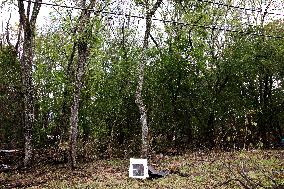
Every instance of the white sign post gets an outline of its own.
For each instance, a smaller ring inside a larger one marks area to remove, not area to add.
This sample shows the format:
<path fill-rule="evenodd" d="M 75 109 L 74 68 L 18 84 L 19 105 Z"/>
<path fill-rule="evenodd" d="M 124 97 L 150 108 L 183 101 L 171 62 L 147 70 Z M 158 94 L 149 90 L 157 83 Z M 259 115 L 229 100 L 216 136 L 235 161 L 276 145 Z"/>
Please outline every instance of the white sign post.
<path fill-rule="evenodd" d="M 144 179 L 148 177 L 149 177 L 148 172 L 148 170 L 147 159 L 138 159 L 130 158 L 129 175 L 129 177 L 134 178 Z"/>

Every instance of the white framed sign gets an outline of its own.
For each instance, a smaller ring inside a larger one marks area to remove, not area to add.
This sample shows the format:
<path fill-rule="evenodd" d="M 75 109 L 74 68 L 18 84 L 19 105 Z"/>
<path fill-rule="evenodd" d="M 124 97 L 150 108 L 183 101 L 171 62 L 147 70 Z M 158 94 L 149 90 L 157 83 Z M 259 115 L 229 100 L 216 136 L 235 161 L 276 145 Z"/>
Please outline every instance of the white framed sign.
<path fill-rule="evenodd" d="M 148 172 L 148 170 L 147 159 L 140 159 L 130 158 L 129 175 L 129 177 L 134 178 L 144 179 L 148 177 L 149 177 Z"/>

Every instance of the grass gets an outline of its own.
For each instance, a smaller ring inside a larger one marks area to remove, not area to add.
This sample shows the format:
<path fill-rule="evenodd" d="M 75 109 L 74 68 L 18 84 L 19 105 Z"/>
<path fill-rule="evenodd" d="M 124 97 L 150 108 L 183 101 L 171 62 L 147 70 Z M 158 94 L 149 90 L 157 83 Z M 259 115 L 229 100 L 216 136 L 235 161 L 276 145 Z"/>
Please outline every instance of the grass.
<path fill-rule="evenodd" d="M 210 152 L 206 153 L 200 152 L 189 153 L 181 156 L 164 156 L 163 159 L 153 158 L 150 163 L 158 170 L 163 169 L 171 170 L 171 174 L 164 178 L 152 180 L 139 180 L 128 178 L 128 171 L 129 161 L 125 159 L 100 160 L 96 162 L 81 164 L 77 170 L 72 171 L 65 165 L 54 166 L 48 165 L 40 166 L 28 172 L 20 172 L 0 173 L 0 188 L 11 188 L 15 187 L 36 188 L 101 188 L 130 189 L 137 188 L 141 189 L 145 188 L 161 188 L 165 189 L 170 188 L 260 188 L 284 188 L 284 150 L 278 150 L 264 151 L 260 150 L 252 151 L 226 152 Z"/>

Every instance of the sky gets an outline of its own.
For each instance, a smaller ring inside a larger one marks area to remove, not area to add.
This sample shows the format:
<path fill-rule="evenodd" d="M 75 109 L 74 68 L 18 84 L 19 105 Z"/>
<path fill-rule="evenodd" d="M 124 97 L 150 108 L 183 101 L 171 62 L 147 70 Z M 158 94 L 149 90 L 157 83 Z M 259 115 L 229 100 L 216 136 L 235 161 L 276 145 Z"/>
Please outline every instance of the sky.
<path fill-rule="evenodd" d="M 17 6 L 13 5 L 9 5 L 10 6 L 6 6 L 8 5 L 0 7 L 0 38 L 6 31 L 6 27 L 9 20 L 9 24 L 12 29 L 12 30 L 17 31 L 17 26 L 19 22 L 19 17 L 18 10 Z M 49 23 L 49 17 L 50 7 L 44 6 L 42 6 L 38 16 L 37 22 L 37 26 L 41 28 L 42 27 Z M 15 32 L 11 32 L 10 34 L 11 42 L 13 43 L 14 40 L 13 39 L 15 35 Z M 1 4 L 1 3 L 5 0 L 0 0 L 0 6 Z"/>
<path fill-rule="evenodd" d="M 10 17 L 10 24 L 12 26 L 18 25 L 16 24 L 19 23 L 19 16 L 17 7 L 14 5 L 7 6 L 7 5 L 3 7 L 0 7 L 0 34 L 6 33 L 5 32 L 5 30 L 7 23 Z M 50 7 L 52 6 L 42 5 L 41 9 L 38 16 L 37 23 L 37 28 L 41 28 L 46 26 L 50 24 L 51 23 L 49 15 L 50 12 L 55 10 L 54 9 Z M 281 13 L 282 15 L 276 16 L 278 15 L 271 15 L 268 19 L 268 21 L 272 19 L 277 19 L 284 18 L 284 5 L 283 0 L 273 0 L 272 6 L 269 10 L 269 12 Z M 128 13 L 130 8 L 132 10 L 134 6 L 132 4 L 132 8 L 130 4 L 129 5 L 129 0 L 117 0 L 114 2 L 122 4 L 122 9 L 126 12 L 124 13 Z M 138 21 L 138 26 L 142 27 L 143 29 L 143 21 L 140 21 L 140 24 Z M 43 0 L 43 2 L 50 3 L 52 3 L 52 0 Z M 0 6 L 4 1 L 5 0 L 0 0 Z M 139 11 L 136 9 L 133 13 L 131 14 L 136 14 L 134 13 Z M 157 25 L 160 24 L 157 22 L 153 22 Z M 264 11 L 265 6 L 261 7 Z M 140 28 L 141 31 L 144 30 Z"/>
<path fill-rule="evenodd" d="M 11 5 L 9 6 L 4 6 L 0 8 L 0 12 L 1 18 L 0 16 L 1 29 L 2 31 L 2 22 L 5 26 L 6 24 L 6 23 L 9 19 L 11 13 L 11 17 L 10 21 L 11 25 L 12 25 L 19 22 L 19 16 L 17 7 L 15 5 Z M 46 19 L 48 18 L 50 10 L 51 10 L 50 7 L 46 6 L 42 6 L 38 17 L 38 22 L 37 22 L 39 26 L 42 25 L 44 25 Z M 4 3 L 4 0 L 0 0 L 0 5 L 3 1 Z M 48 1 L 43 1 L 46 2 Z"/>
<path fill-rule="evenodd" d="M 0 7 L 0 34 L 1 34 L 5 33 L 8 20 L 9 20 L 10 26 L 14 27 L 12 26 L 18 25 L 19 21 L 19 18 L 18 9 L 16 5 L 8 5 Z M 37 18 L 37 27 L 38 29 L 43 28 L 46 26 L 50 25 L 51 23 L 50 13 L 52 12 L 56 13 L 55 9 L 50 6 L 42 4 L 39 14 Z M 127 13 L 129 13 L 130 7 L 129 2 L 127 5 L 128 0 L 116 0 L 116 2 L 120 2 L 121 5 L 122 3 L 123 10 Z M 43 0 L 44 3 L 52 3 L 53 0 Z M 6 0 L 0 0 L 0 6 L 2 4 L 1 3 L 5 1 Z M 77 10 L 72 10 L 72 14 L 75 12 L 76 15 Z M 74 6 L 74 3 L 73 5 L 66 3 L 67 6 Z M 55 8 L 60 12 L 60 8 L 56 7 Z"/>

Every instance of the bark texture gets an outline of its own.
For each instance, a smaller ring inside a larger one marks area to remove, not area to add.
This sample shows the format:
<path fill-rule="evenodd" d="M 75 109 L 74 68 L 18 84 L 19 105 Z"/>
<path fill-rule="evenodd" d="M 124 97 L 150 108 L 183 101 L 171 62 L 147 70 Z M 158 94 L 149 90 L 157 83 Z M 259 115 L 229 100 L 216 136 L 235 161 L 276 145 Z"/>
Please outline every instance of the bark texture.
<path fill-rule="evenodd" d="M 151 10 L 150 7 L 149 2 L 148 0 L 145 2 L 146 12 L 146 28 L 144 36 L 143 47 L 143 49 L 140 62 L 138 66 L 138 82 L 136 90 L 135 101 L 139 109 L 140 115 L 140 120 L 142 127 L 142 140 L 141 157 L 143 158 L 147 158 L 148 156 L 149 147 L 148 130 L 147 117 L 147 113 L 146 106 L 143 100 L 142 93 L 144 80 L 145 64 L 147 59 L 146 56 L 146 52 L 148 48 L 149 44 L 149 40 L 151 27 L 152 23 L 152 17 L 160 6 L 162 2 L 162 0 L 157 0 Z"/>
<path fill-rule="evenodd" d="M 24 35 L 23 48 L 22 54 L 20 59 L 22 80 L 22 86 L 24 101 L 24 131 L 25 145 L 24 150 L 25 154 L 24 161 L 24 167 L 29 167 L 31 163 L 33 151 L 32 140 L 32 130 L 34 123 L 34 115 L 35 117 L 34 108 L 34 88 L 32 80 L 33 52 L 33 47 L 35 28 L 36 21 L 41 5 L 42 0 L 36 0 L 34 4 L 32 11 L 31 8 L 31 1 L 27 5 L 27 10 L 25 10 L 24 1 L 18 0 L 18 9 L 20 17 L 20 24 L 23 28 Z"/>
<path fill-rule="evenodd" d="M 72 82 L 74 82 L 74 71 L 73 67 L 74 59 L 76 53 L 77 47 L 77 43 L 76 41 L 73 45 L 71 53 L 69 57 L 68 64 L 65 73 L 67 80 L 66 85 L 63 89 L 63 101 L 62 106 L 60 112 L 60 116 L 57 127 L 59 128 L 61 136 L 63 140 L 64 141 L 68 141 L 68 139 L 69 133 L 68 135 L 69 127 L 69 121 L 71 113 L 71 108 L 70 110 L 71 104 L 71 98 L 70 100 L 71 92 L 72 92 L 69 88 Z M 75 28 L 74 32 L 74 36 L 76 34 L 77 28 Z"/>
<path fill-rule="evenodd" d="M 77 67 L 75 75 L 75 80 L 74 87 L 75 87 L 73 95 L 73 99 L 71 107 L 70 128 L 70 147 L 69 151 L 70 155 L 70 165 L 72 169 L 76 167 L 77 148 L 78 126 L 78 119 L 79 105 L 81 93 L 81 91 L 83 83 L 83 78 L 87 61 L 89 54 L 88 41 L 89 35 L 92 35 L 92 31 L 87 30 L 90 20 L 91 11 L 88 10 L 92 9 L 95 5 L 95 1 L 91 1 L 88 7 L 85 6 L 85 0 L 83 0 L 82 3 L 82 7 L 87 9 L 82 10 L 81 14 L 79 18 L 78 34 L 79 36 L 77 43 L 78 55 Z"/>

